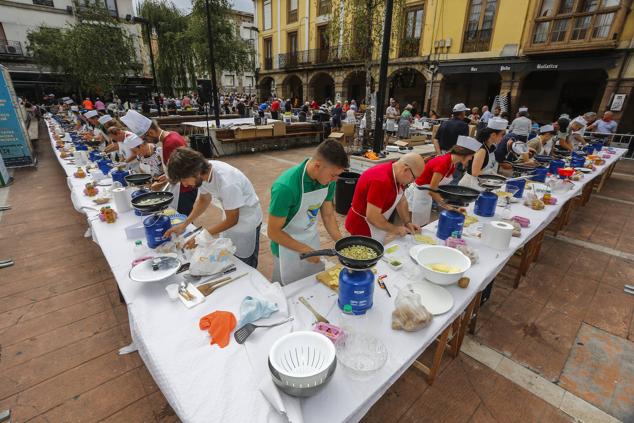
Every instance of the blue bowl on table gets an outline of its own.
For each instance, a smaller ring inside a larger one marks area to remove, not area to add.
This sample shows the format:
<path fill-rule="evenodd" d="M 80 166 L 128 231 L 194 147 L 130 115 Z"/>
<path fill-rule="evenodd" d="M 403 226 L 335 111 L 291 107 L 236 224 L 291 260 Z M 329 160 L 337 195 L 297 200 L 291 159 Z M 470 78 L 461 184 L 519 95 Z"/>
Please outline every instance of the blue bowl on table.
<path fill-rule="evenodd" d="M 515 199 L 516 198 L 522 199 L 524 190 L 526 184 L 526 180 L 524 179 L 518 179 L 520 180 L 515 180 L 507 181 L 506 184 L 507 187 L 510 186 L 518 188 L 518 190 L 514 195 Z"/>

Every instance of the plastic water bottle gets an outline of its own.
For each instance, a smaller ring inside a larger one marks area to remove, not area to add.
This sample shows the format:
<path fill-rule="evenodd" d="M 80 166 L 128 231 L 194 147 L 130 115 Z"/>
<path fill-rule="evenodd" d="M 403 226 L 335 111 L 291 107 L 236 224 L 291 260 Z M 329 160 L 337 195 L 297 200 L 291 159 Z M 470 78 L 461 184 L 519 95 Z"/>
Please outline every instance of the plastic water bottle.
<path fill-rule="evenodd" d="M 147 250 L 143 244 L 142 240 L 136 240 L 135 243 L 133 250 L 134 260 L 139 259 L 145 256 L 147 252 Z"/>

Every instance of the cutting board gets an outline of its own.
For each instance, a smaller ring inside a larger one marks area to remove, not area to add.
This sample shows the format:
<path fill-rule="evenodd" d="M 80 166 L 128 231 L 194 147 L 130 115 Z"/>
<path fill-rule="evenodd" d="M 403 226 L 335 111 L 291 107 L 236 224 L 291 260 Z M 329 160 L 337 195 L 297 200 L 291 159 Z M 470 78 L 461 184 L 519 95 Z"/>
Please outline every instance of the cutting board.
<path fill-rule="evenodd" d="M 344 266 L 340 264 L 338 264 L 324 271 L 317 274 L 316 279 L 334 291 L 338 291 L 339 285 L 339 274 L 343 267 Z M 376 273 L 376 266 L 371 269 L 375 275 Z"/>

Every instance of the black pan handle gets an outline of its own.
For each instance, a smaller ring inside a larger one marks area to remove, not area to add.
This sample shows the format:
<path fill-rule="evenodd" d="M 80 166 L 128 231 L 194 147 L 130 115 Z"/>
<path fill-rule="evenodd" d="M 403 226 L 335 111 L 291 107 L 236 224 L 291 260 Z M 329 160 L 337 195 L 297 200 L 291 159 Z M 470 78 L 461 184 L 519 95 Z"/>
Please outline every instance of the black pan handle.
<path fill-rule="evenodd" d="M 427 190 L 432 192 L 439 193 L 439 191 L 431 188 L 432 187 L 424 186 L 417 186 L 415 187 L 419 190 Z"/>
<path fill-rule="evenodd" d="M 320 250 L 316 250 L 311 252 L 304 253 L 300 253 L 300 259 L 304 260 L 303 259 L 316 256 L 336 256 L 337 254 L 336 250 L 332 249 L 324 249 Z"/>

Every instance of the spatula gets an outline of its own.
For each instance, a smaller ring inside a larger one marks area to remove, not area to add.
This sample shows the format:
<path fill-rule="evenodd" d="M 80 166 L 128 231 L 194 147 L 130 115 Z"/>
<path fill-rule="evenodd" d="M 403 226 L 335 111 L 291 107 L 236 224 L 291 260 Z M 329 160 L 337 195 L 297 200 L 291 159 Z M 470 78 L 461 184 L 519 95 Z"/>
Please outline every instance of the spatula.
<path fill-rule="evenodd" d="M 243 344 L 250 335 L 258 328 L 269 328 L 278 326 L 288 322 L 294 320 L 294 316 L 289 316 L 288 318 L 280 322 L 268 325 L 255 325 L 251 323 L 246 324 L 234 332 L 234 338 L 239 344 Z"/>
<path fill-rule="evenodd" d="M 322 315 L 316 311 L 304 297 L 299 297 L 298 299 L 315 317 L 317 321 L 317 322 L 328 323 L 330 322 Z"/>

